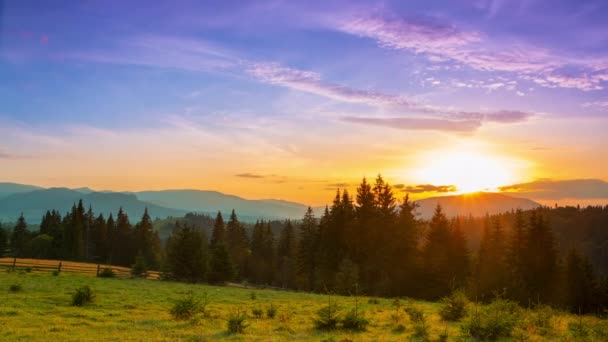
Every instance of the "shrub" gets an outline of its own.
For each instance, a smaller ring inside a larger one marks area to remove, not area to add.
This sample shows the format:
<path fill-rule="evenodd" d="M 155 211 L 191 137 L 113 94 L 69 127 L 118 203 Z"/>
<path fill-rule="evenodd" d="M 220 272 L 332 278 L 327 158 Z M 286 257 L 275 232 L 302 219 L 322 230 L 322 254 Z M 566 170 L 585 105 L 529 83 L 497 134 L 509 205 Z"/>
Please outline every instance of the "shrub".
<path fill-rule="evenodd" d="M 145 277 L 147 273 L 147 266 L 146 266 L 144 257 L 140 254 L 136 257 L 135 262 L 131 268 L 131 272 L 132 276 L 139 277 Z"/>
<path fill-rule="evenodd" d="M 424 312 L 419 308 L 413 305 L 409 305 L 404 308 L 404 310 L 408 315 L 413 324 L 418 323 L 425 321 Z"/>
<path fill-rule="evenodd" d="M 368 300 L 368 304 L 372 304 L 375 305 L 379 304 L 379 300 L 376 298 L 371 298 Z"/>
<path fill-rule="evenodd" d="M 332 330 L 336 329 L 340 321 L 339 310 L 340 310 L 338 306 L 335 302 L 331 300 L 331 296 L 329 296 L 328 305 L 324 307 L 317 311 L 317 317 L 314 321 L 314 324 L 317 329 L 324 330 Z"/>
<path fill-rule="evenodd" d="M 245 311 L 241 312 L 237 311 L 237 312 L 229 316 L 227 323 L 228 332 L 232 334 L 236 334 L 243 333 L 249 325 L 247 322 L 248 318 Z"/>
<path fill-rule="evenodd" d="M 250 295 L 251 300 L 256 300 L 257 298 L 257 296 L 255 292 L 251 292 Z"/>
<path fill-rule="evenodd" d="M 54 270 L 52 273 L 53 276 L 59 276 L 61 272 L 60 270 Z"/>
<path fill-rule="evenodd" d="M 577 321 L 568 323 L 568 330 L 572 336 L 576 338 L 581 340 L 585 340 L 589 338 L 592 333 L 592 327 L 582 319 L 582 316 L 579 316 Z"/>
<path fill-rule="evenodd" d="M 273 304 L 270 304 L 266 311 L 267 317 L 271 319 L 275 318 L 277 311 Z"/>
<path fill-rule="evenodd" d="M 95 294 L 94 294 L 92 289 L 88 286 L 83 286 L 79 288 L 78 288 L 72 296 L 72 305 L 75 306 L 82 306 L 88 303 L 92 303 L 93 302 L 95 298 Z"/>
<path fill-rule="evenodd" d="M 252 308 L 252 313 L 255 318 L 261 318 L 263 314 L 263 310 L 259 308 L 254 308 L 253 310 Z"/>
<path fill-rule="evenodd" d="M 417 339 L 421 341 L 428 341 L 430 340 L 429 335 L 429 331 L 428 326 L 426 322 L 426 319 L 423 319 L 423 320 L 416 322 L 413 327 L 414 331 L 413 336 Z"/>
<path fill-rule="evenodd" d="M 342 320 L 342 327 L 347 330 L 360 331 L 365 331 L 369 324 L 369 320 L 364 317 L 364 314 L 356 309 L 353 309 L 346 314 Z"/>
<path fill-rule="evenodd" d="M 12 292 L 18 292 L 22 291 L 22 286 L 19 284 L 13 284 L 9 286 L 9 291 Z"/>
<path fill-rule="evenodd" d="M 516 303 L 502 299 L 497 299 L 488 305 L 480 307 L 476 306 L 474 311 L 470 314 L 468 319 L 461 325 L 461 330 L 464 336 L 472 337 L 473 339 L 485 341 L 493 341 L 511 336 L 513 330 L 520 320 L 520 310 Z"/>
<path fill-rule="evenodd" d="M 111 268 L 106 267 L 99 273 L 99 277 L 106 278 L 113 278 L 117 275 L 116 274 Z"/>
<path fill-rule="evenodd" d="M 26 267 L 25 270 L 24 268 L 25 272 L 30 273 L 32 272 L 32 267 L 28 267 L 30 266 Z"/>
<path fill-rule="evenodd" d="M 555 318 L 556 314 L 554 310 L 549 306 L 539 306 L 530 312 L 528 316 L 529 323 L 536 328 L 538 334 L 542 336 L 550 335 L 553 331 L 555 324 Z"/>
<path fill-rule="evenodd" d="M 445 321 L 458 321 L 464 317 L 466 313 L 466 309 L 468 304 L 468 300 L 463 290 L 458 290 L 453 292 L 450 296 L 446 297 L 441 300 L 441 307 L 439 311 L 440 317 Z"/>
<path fill-rule="evenodd" d="M 203 307 L 200 300 L 194 297 L 193 293 L 190 292 L 182 298 L 177 300 L 174 304 L 170 311 L 170 313 L 174 319 L 179 320 L 186 320 L 191 318 L 198 313 L 203 311 Z"/>

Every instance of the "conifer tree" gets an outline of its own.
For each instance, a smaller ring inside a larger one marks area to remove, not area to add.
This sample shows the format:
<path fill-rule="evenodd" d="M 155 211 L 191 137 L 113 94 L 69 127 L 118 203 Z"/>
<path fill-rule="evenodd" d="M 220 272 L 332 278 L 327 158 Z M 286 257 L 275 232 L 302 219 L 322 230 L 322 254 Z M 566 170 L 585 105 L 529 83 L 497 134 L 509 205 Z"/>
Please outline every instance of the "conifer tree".
<path fill-rule="evenodd" d="M 11 235 L 10 243 L 13 256 L 18 257 L 26 257 L 28 254 L 28 245 L 30 241 L 31 237 L 29 232 L 27 229 L 27 224 L 24 217 L 22 213 L 18 219 L 16 224 Z"/>
<path fill-rule="evenodd" d="M 461 228 L 460 220 L 457 216 L 452 222 L 451 233 L 451 242 L 449 248 L 449 259 L 451 260 L 453 276 L 452 277 L 453 281 L 452 288 L 464 288 L 466 284 L 466 280 L 469 273 L 470 259 L 469 252 L 465 235 Z"/>
<path fill-rule="evenodd" d="M 231 260 L 228 252 L 224 244 L 220 242 L 216 244 L 214 248 L 211 251 L 208 279 L 209 283 L 224 283 L 233 280 L 236 272 L 234 265 Z"/>
<path fill-rule="evenodd" d="M 213 249 L 217 244 L 221 243 L 225 243 L 225 236 L 226 234 L 225 229 L 225 224 L 222 215 L 220 211 L 218 211 L 216 218 L 214 222 L 213 228 L 210 245 Z"/>
<path fill-rule="evenodd" d="M 183 227 L 177 222 L 167 246 L 167 255 L 169 267 L 171 274 L 174 279 L 187 281 L 195 283 L 204 280 L 207 272 L 208 258 L 207 237 L 200 231 L 186 224 Z"/>
<path fill-rule="evenodd" d="M 273 269 L 275 252 L 274 249 L 274 239 L 270 225 L 262 221 L 257 221 L 253 230 L 251 242 L 251 254 L 249 271 L 252 281 L 259 284 L 271 284 L 273 277 Z"/>
<path fill-rule="evenodd" d="M 424 278 L 426 290 L 426 296 L 432 299 L 438 298 L 448 293 L 453 284 L 451 264 L 449 249 L 452 237 L 449 226 L 449 223 L 440 205 L 437 205 L 433 216 L 430 222 L 423 250 L 423 258 L 425 274 Z"/>
<path fill-rule="evenodd" d="M 554 294 L 555 286 L 552 285 L 557 272 L 557 252 L 555 248 L 553 234 L 550 227 L 543 217 L 541 209 L 537 209 L 531 212 L 529 227 L 527 231 L 526 259 L 527 263 L 525 279 L 530 300 L 543 302 L 548 300 Z"/>
<path fill-rule="evenodd" d="M 297 238 L 295 230 L 290 220 L 287 220 L 280 233 L 277 249 L 277 260 L 278 258 L 277 267 L 277 281 L 280 286 L 286 288 L 294 288 L 296 285 L 296 269 L 297 247 Z"/>
<path fill-rule="evenodd" d="M 109 240 L 108 226 L 103 214 L 99 214 L 93 223 L 93 227 L 92 232 L 93 236 L 94 254 L 99 262 L 108 262 L 110 245 Z"/>
<path fill-rule="evenodd" d="M 526 255 L 526 248 L 527 244 L 526 237 L 527 233 L 522 209 L 516 209 L 515 214 L 512 231 L 509 237 L 507 251 L 507 262 L 509 270 L 509 283 L 513 293 L 511 297 L 514 298 L 523 303 L 528 299 L 525 295 L 525 285 Z"/>
<path fill-rule="evenodd" d="M 581 256 L 574 248 L 567 255 L 565 280 L 566 292 L 566 300 L 568 309 L 574 313 L 586 313 L 593 312 L 599 307 L 598 294 L 598 286 L 590 263 L 588 259 Z"/>
<path fill-rule="evenodd" d="M 302 284 L 305 289 L 311 290 L 315 289 L 317 283 L 318 267 L 318 246 L 319 232 L 316 220 L 311 207 L 308 208 L 299 226 L 299 241 L 296 264 L 298 276 L 303 280 Z M 328 210 L 326 207 L 326 215 L 328 215 Z"/>
<path fill-rule="evenodd" d="M 226 226 L 226 245 L 231 259 L 236 266 L 237 272 L 237 277 L 241 278 L 247 274 L 247 260 L 249 253 L 248 244 L 249 246 L 247 235 L 243 225 L 239 222 L 236 214 L 233 209 L 230 218 Z"/>
<path fill-rule="evenodd" d="M 147 267 L 154 269 L 158 268 L 160 259 L 160 243 L 158 236 L 154 230 L 152 221 L 146 207 L 140 222 L 135 226 L 134 233 L 134 246 L 138 253 L 141 253 Z"/>
<path fill-rule="evenodd" d="M 137 252 L 135 249 L 132 228 L 128 216 L 121 207 L 117 215 L 115 243 L 113 246 L 113 262 L 118 265 L 127 267 L 131 266 L 135 259 L 135 256 Z"/>

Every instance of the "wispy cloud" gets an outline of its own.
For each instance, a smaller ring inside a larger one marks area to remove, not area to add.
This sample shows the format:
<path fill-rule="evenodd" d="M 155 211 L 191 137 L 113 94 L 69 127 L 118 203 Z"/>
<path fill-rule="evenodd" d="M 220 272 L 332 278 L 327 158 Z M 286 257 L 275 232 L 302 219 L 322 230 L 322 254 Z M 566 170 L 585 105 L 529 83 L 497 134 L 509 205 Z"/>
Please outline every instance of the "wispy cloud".
<path fill-rule="evenodd" d="M 411 130 L 422 130 L 443 131 L 465 133 L 470 133 L 481 127 L 481 121 L 477 120 L 452 120 L 432 118 L 406 118 L 402 117 L 380 118 L 347 116 L 340 119 L 346 122 L 371 125 L 380 126 L 398 129 Z"/>
<path fill-rule="evenodd" d="M 531 182 L 523 183 L 500 187 L 499 190 L 505 192 L 513 192 L 523 196 L 538 199 L 547 199 L 556 200 L 568 198 L 585 199 L 593 199 L 608 198 L 608 182 L 598 179 L 583 179 L 561 180 L 542 179 Z"/>
<path fill-rule="evenodd" d="M 435 19 L 414 17 L 400 18 L 381 16 L 354 16 L 333 23 L 334 29 L 342 32 L 360 37 L 372 39 L 384 48 L 408 51 L 426 56 L 430 62 L 440 62 L 455 61 L 476 70 L 514 73 L 545 87 L 554 87 L 575 88 L 586 91 L 604 89 L 604 83 L 608 81 L 608 69 L 606 65 L 593 60 L 570 59 L 559 56 L 546 49 L 521 43 L 503 45 L 494 43 L 477 31 L 463 31 L 448 23 L 439 21 Z M 573 71 L 571 66 L 578 66 Z"/>
<path fill-rule="evenodd" d="M 594 108 L 602 110 L 608 110 L 608 101 L 594 101 L 592 102 L 587 102 L 582 104 L 582 107 L 587 108 Z"/>
<path fill-rule="evenodd" d="M 436 192 L 444 193 L 447 192 L 453 192 L 457 191 L 457 187 L 453 185 L 441 185 L 423 184 L 412 186 L 407 186 L 401 187 L 401 191 L 409 193 L 415 193 Z"/>
<path fill-rule="evenodd" d="M 268 176 L 258 174 L 248 173 L 240 173 L 242 174 L 237 174 L 234 176 L 242 178 L 247 178 L 260 179 L 265 178 Z"/>

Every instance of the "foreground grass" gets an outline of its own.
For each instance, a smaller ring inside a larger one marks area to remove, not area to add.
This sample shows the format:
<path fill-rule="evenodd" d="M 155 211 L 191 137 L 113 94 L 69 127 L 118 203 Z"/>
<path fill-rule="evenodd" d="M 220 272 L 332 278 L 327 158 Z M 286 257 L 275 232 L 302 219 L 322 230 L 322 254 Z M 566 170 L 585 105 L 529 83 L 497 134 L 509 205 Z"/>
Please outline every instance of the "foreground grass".
<path fill-rule="evenodd" d="M 202 341 L 229 340 L 278 341 L 292 340 L 307 341 L 403 341 L 412 339 L 413 327 L 404 313 L 395 316 L 396 310 L 391 299 L 379 299 L 377 304 L 368 304 L 368 298 L 360 298 L 360 308 L 365 311 L 371 323 L 366 332 L 348 332 L 344 331 L 324 332 L 313 329 L 313 319 L 317 310 L 327 304 L 327 297 L 320 295 L 282 291 L 196 285 L 138 279 L 109 279 L 66 274 L 57 276 L 41 273 L 8 272 L 2 271 L 0 275 L 0 340 L 60 341 L 117 340 L 169 340 Z M 197 316 L 187 321 L 177 321 L 172 319 L 169 312 L 174 302 L 191 291 L 196 295 L 207 292 L 211 302 L 207 308 L 210 317 Z M 554 329 L 549 335 L 540 336 L 533 326 L 521 326 L 516 340 L 577 340 L 567 328 L 569 322 L 580 322 L 581 318 L 561 313 L 556 320 Z M 416 305 L 424 311 L 428 319 L 430 338 L 434 340 L 442 333 L 447 332 L 449 340 L 460 340 L 460 323 L 442 323 L 437 313 L 439 304 L 417 301 Z M 259 308 L 265 311 L 272 304 L 278 310 L 275 319 L 262 318 L 249 318 L 250 325 L 244 334 L 233 335 L 226 333 L 226 323 L 229 316 L 240 310 L 246 310 L 250 317 L 252 309 Z M 70 306 L 71 296 L 75 289 L 85 285 L 91 286 L 97 297 L 94 303 L 81 307 Z M 335 297 L 345 314 L 354 305 L 354 297 Z M 599 320 L 593 317 L 584 317 L 583 321 L 598 325 Z M 20 292 L 10 292 L 9 287 L 14 284 L 21 284 Z"/>

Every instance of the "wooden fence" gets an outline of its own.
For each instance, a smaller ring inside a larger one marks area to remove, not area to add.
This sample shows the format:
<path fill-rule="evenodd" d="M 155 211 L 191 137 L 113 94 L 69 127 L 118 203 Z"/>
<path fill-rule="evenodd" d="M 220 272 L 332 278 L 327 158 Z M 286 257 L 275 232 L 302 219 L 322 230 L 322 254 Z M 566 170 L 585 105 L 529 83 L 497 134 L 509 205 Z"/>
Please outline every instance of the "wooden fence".
<path fill-rule="evenodd" d="M 57 271 L 92 276 L 98 276 L 106 268 L 110 268 L 115 274 L 116 278 L 132 278 L 131 269 L 126 267 L 114 266 L 110 265 L 90 263 L 67 261 L 51 260 L 16 258 L 0 258 L 0 269 L 21 270 L 26 270 L 32 272 L 52 272 Z M 146 275 L 146 279 L 160 279 L 159 273 L 154 271 L 148 271 Z"/>

